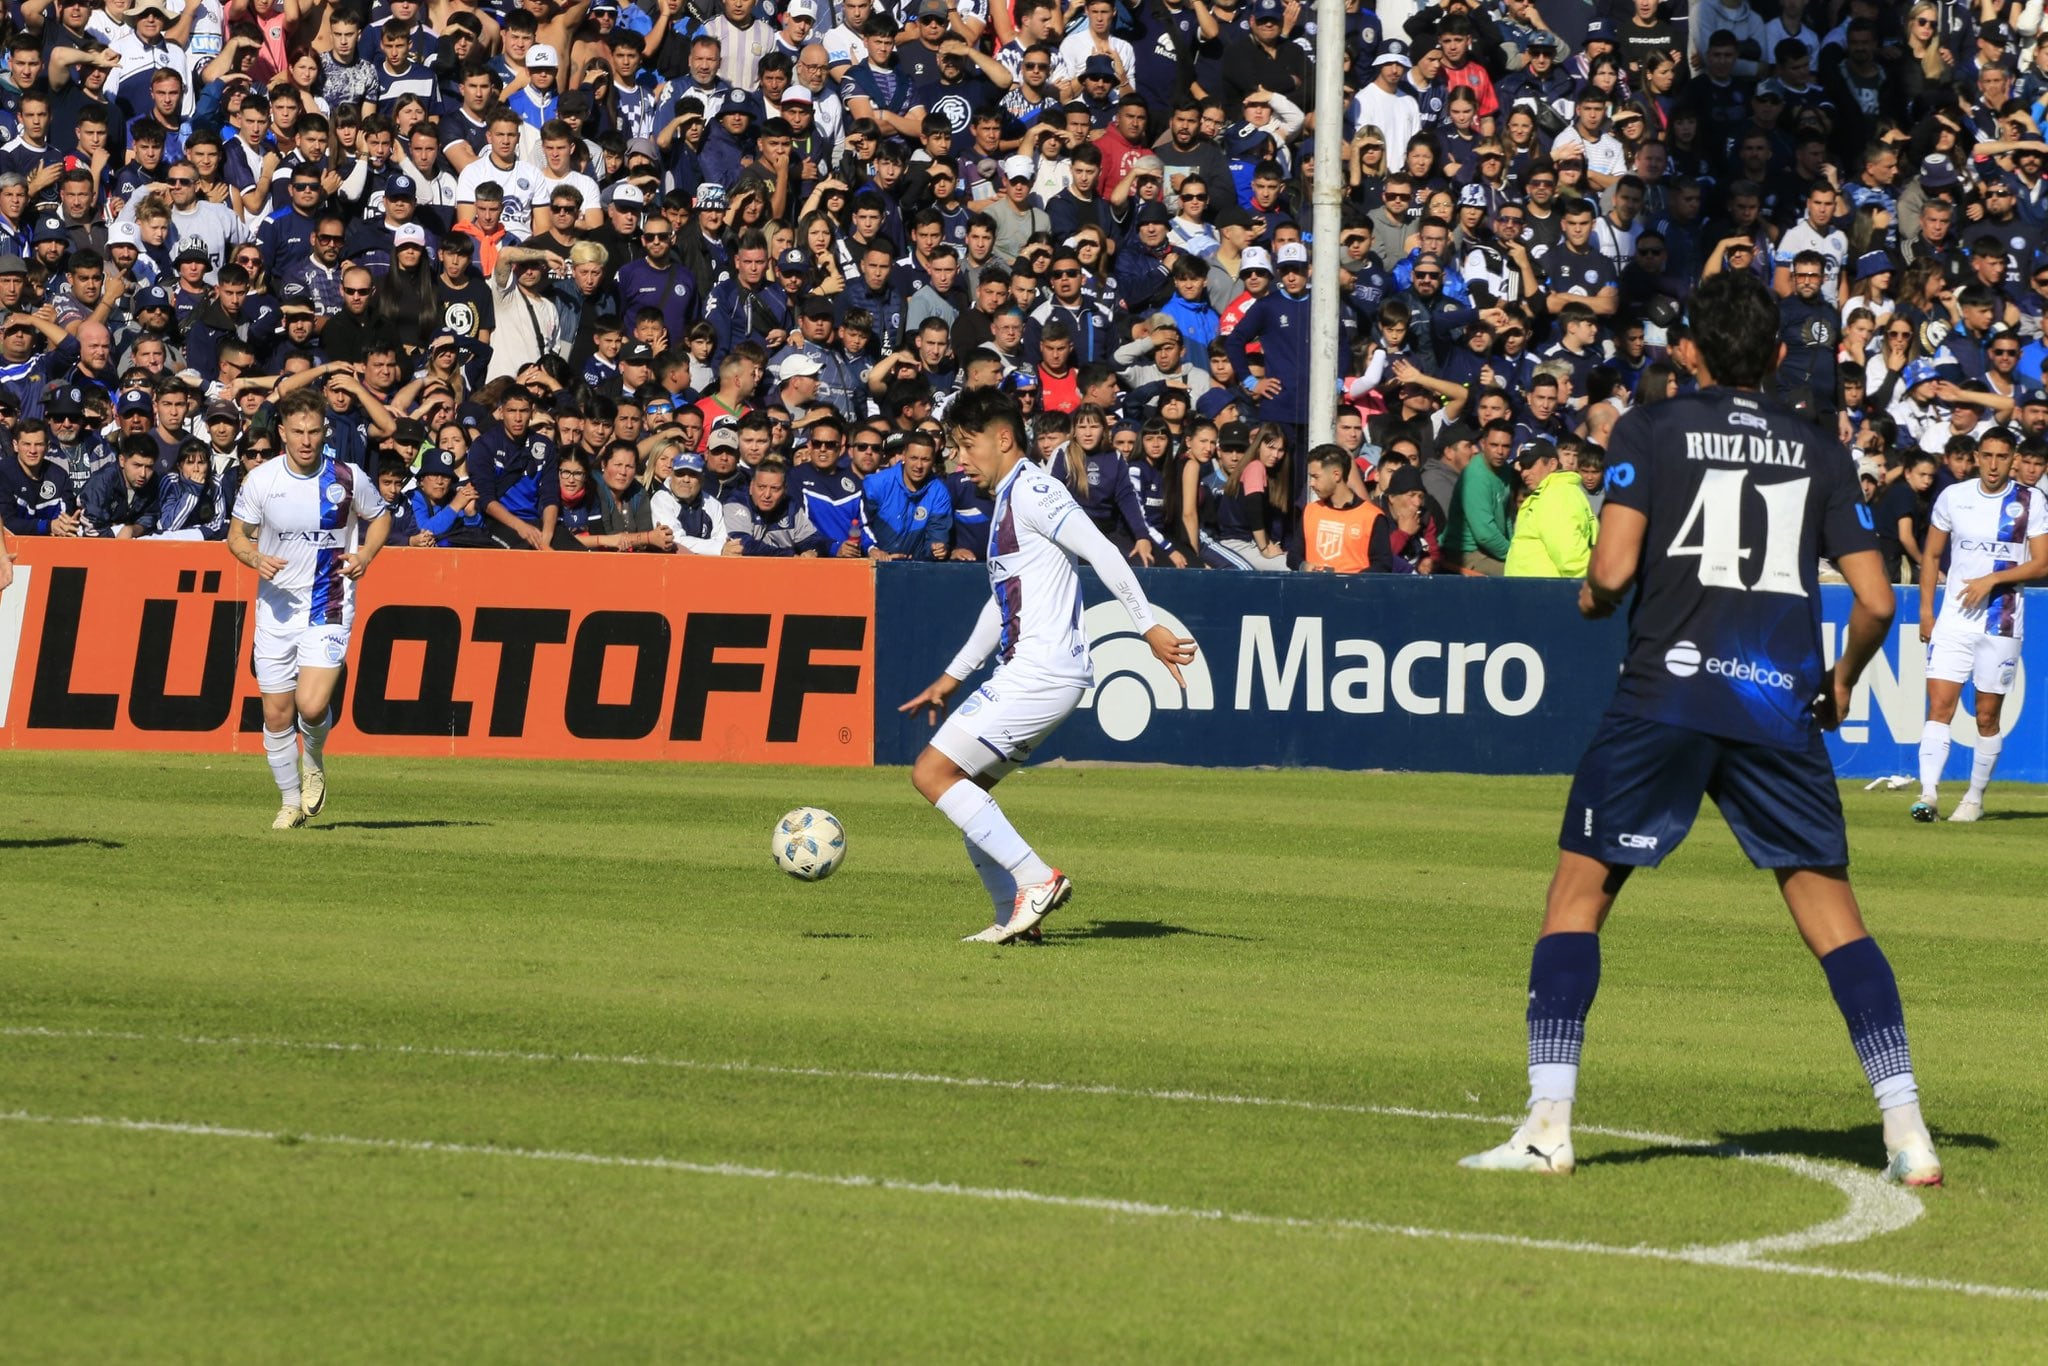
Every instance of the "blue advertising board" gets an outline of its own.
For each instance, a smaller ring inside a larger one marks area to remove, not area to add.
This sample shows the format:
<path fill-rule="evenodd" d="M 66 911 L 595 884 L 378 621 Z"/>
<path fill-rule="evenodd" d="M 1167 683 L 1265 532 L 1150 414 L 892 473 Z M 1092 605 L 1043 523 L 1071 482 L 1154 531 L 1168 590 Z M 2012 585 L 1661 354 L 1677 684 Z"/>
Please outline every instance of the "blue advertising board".
<path fill-rule="evenodd" d="M 1182 692 L 1153 658 L 1122 610 L 1086 572 L 1086 626 L 1098 681 L 1074 716 L 1038 751 L 1039 757 L 1210 766 L 1292 766 L 1520 774 L 1571 772 L 1611 694 L 1626 636 L 1621 617 L 1595 624 L 1578 616 L 1576 582 L 1280 575 L 1140 570 L 1146 591 L 1168 625 L 1198 641 L 1201 652 Z M 907 764 L 930 735 L 926 721 L 895 711 L 939 674 L 970 630 L 989 589 L 977 566 L 889 564 L 876 577 L 876 763 Z M 1863 680 L 1830 750 L 1845 779 L 1915 773 L 1925 703 L 1916 591 L 1901 590 L 1893 631 Z M 2030 642 L 2006 710 L 2008 735 L 1998 776 L 2011 780 L 2048 781 L 2048 727 L 2026 711 L 2026 682 L 2048 645 Z M 1824 647 L 1832 660 L 1844 637 L 1852 598 L 1845 587 L 1823 587 Z M 1967 689 L 1950 761 L 1951 776 L 1967 773 L 1975 735 Z M 2048 620 L 2048 592 L 2035 591 L 2036 612 Z"/>

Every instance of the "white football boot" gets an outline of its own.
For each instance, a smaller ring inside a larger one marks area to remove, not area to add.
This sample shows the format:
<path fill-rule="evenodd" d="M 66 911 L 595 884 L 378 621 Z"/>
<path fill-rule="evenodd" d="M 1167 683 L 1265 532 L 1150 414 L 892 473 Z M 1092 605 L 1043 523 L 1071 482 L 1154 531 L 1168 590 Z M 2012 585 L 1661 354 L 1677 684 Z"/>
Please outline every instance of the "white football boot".
<path fill-rule="evenodd" d="M 1945 1182 L 1942 1167 L 1929 1136 L 1923 1133 L 1909 1139 L 1897 1149 L 1889 1148 L 1885 1177 L 1888 1181 L 1910 1187 L 1926 1188 L 1942 1186 Z"/>
<path fill-rule="evenodd" d="M 302 794 L 301 809 L 307 818 L 318 816 L 324 807 L 327 796 L 327 787 L 322 766 L 307 762 L 302 765 Z"/>
<path fill-rule="evenodd" d="M 282 806 L 272 824 L 272 830 L 284 830 L 300 828 L 306 824 L 306 814 L 302 805 L 287 804 Z"/>
<path fill-rule="evenodd" d="M 1550 1175 L 1570 1175 L 1576 1166 L 1569 1131 L 1538 1134 L 1525 1121 L 1505 1144 L 1462 1158 L 1459 1163 L 1462 1169 L 1527 1172 Z"/>
<path fill-rule="evenodd" d="M 1977 822 L 1983 814 L 1982 799 L 1966 795 L 1957 805 L 1948 818 L 1949 822 Z"/>
<path fill-rule="evenodd" d="M 1072 897 L 1072 885 L 1059 870 L 1053 868 L 1051 878 L 1030 887 L 1021 887 L 1018 891 L 1012 915 L 1006 923 L 998 927 L 1003 937 L 996 942 L 1009 942 L 1014 939 L 1027 936 L 1046 917 L 1067 903 Z"/>

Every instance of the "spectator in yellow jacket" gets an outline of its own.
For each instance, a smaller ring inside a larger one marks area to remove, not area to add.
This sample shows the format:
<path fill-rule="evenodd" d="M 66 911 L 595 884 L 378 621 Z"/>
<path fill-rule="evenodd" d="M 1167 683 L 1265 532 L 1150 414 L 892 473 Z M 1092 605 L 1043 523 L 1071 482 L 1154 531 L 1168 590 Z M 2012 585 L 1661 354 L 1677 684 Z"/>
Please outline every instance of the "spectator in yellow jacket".
<path fill-rule="evenodd" d="M 1528 491 L 1517 515 L 1505 570 L 1506 577 L 1583 578 L 1598 528 L 1577 472 L 1563 470 L 1555 445 L 1540 439 L 1526 444 L 1516 457 L 1516 469 Z"/>

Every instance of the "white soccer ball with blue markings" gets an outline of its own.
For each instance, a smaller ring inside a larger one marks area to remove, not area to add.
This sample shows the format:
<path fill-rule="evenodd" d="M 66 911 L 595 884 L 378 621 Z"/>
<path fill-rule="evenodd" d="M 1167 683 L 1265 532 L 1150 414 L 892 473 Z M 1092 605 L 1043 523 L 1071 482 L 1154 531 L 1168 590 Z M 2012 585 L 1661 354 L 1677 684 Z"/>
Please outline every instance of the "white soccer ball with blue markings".
<path fill-rule="evenodd" d="M 772 838 L 772 851 L 777 867 L 793 877 L 807 881 L 823 880 L 837 870 L 844 861 L 847 844 L 845 831 L 840 821 L 827 810 L 805 806 L 790 811 L 778 822 Z"/>

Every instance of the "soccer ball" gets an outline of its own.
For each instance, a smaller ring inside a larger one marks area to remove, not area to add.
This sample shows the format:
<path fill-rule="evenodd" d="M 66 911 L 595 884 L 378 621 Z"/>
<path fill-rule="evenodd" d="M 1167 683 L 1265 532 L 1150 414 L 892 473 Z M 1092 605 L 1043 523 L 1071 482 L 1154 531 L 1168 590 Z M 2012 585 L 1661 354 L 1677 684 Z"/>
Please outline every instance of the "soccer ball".
<path fill-rule="evenodd" d="M 785 814 L 778 823 L 772 837 L 772 853 L 778 868 L 799 880 L 816 881 L 828 877 L 841 866 L 846 853 L 846 835 L 840 821 L 828 811 L 813 807 L 800 807 Z"/>

